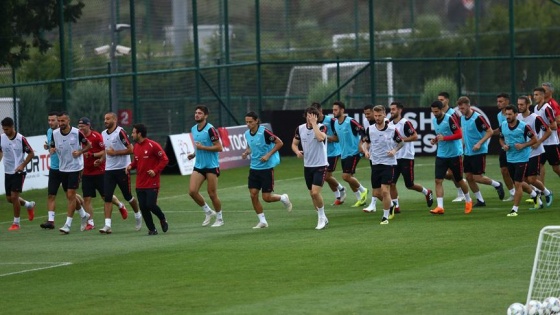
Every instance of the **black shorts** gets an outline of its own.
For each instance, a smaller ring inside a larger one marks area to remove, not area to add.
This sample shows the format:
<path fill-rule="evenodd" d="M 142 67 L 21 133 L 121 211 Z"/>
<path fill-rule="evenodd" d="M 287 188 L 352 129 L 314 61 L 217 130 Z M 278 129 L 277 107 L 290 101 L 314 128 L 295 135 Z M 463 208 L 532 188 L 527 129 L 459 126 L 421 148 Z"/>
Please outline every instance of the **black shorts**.
<path fill-rule="evenodd" d="M 206 178 L 206 175 L 207 173 L 216 174 L 217 177 L 221 176 L 220 175 L 220 169 L 218 168 L 205 168 L 201 169 L 197 168 L 193 168 L 193 172 L 195 171 L 201 174 L 202 175 Z"/>
<path fill-rule="evenodd" d="M 435 179 L 444 179 L 448 169 L 450 170 L 453 175 L 454 180 L 457 182 L 463 180 L 463 169 L 462 156 L 456 156 L 458 157 L 446 158 L 436 157 L 435 170 Z"/>
<path fill-rule="evenodd" d="M 527 165 L 527 169 L 526 176 L 537 176 L 540 174 L 540 170 L 541 164 L 540 162 L 542 154 L 541 155 L 535 156 L 530 158 L 528 163 Z"/>
<path fill-rule="evenodd" d="M 96 198 L 96 190 L 102 197 L 104 194 L 104 177 L 103 173 L 98 175 L 84 175 L 82 178 L 82 189 L 83 197 L 89 197 Z"/>
<path fill-rule="evenodd" d="M 332 157 L 328 157 L 328 162 L 329 164 L 327 168 L 327 172 L 334 172 L 336 169 L 337 164 L 340 157 L 341 156 L 330 156 Z"/>
<path fill-rule="evenodd" d="M 526 177 L 527 167 L 528 162 L 523 162 L 519 163 L 508 163 L 508 169 L 510 176 L 514 182 L 523 182 L 525 177 Z"/>
<path fill-rule="evenodd" d="M 321 166 L 319 167 L 304 167 L 304 176 L 305 180 L 308 190 L 311 190 L 313 185 L 322 187 L 323 186 L 327 171 L 327 166 Z"/>
<path fill-rule="evenodd" d="M 471 156 L 466 155 L 464 156 L 463 167 L 464 173 L 471 173 L 475 175 L 481 175 L 485 173 L 486 159 L 486 154 L 478 154 L 476 155 L 469 155 Z"/>
<path fill-rule="evenodd" d="M 371 184 L 373 189 L 381 188 L 381 185 L 391 185 L 395 176 L 394 174 L 396 166 L 390 165 L 377 164 L 371 166 Z"/>
<path fill-rule="evenodd" d="M 248 179 L 248 189 L 255 189 L 262 190 L 263 193 L 269 193 L 273 191 L 274 185 L 274 168 L 260 170 L 250 169 Z"/>
<path fill-rule="evenodd" d="M 62 179 L 60 175 L 60 171 L 57 169 L 52 169 L 52 167 L 49 171 L 48 186 L 48 195 L 57 195 L 58 190 L 60 186 L 62 183 Z"/>
<path fill-rule="evenodd" d="M 357 155 L 351 156 L 341 159 L 342 172 L 348 174 L 354 174 L 358 163 L 362 155 L 358 154 Z"/>
<path fill-rule="evenodd" d="M 7 196 L 12 192 L 14 192 L 21 193 L 25 179 L 26 175 L 26 172 L 18 172 L 20 173 L 10 174 L 5 174 L 5 191 Z"/>
<path fill-rule="evenodd" d="M 551 165 L 559 165 L 560 163 L 560 149 L 558 145 L 544 145 L 545 152 L 541 155 L 542 157 L 540 163 L 544 165 L 547 161 Z"/>
<path fill-rule="evenodd" d="M 402 159 L 397 159 L 397 165 L 394 169 L 394 173 L 393 184 L 396 184 L 401 174 L 403 177 L 404 181 L 407 188 L 414 186 L 414 159 Z"/>
<path fill-rule="evenodd" d="M 121 169 L 117 170 L 109 170 L 105 172 L 104 177 L 104 201 L 107 203 L 112 202 L 112 198 L 114 194 L 117 184 L 123 196 L 126 201 L 131 201 L 133 197 L 131 193 L 130 179 L 130 175 L 125 172 L 125 169 Z"/>
<path fill-rule="evenodd" d="M 500 148 L 499 160 L 499 164 L 500 168 L 508 167 L 507 159 L 506 155 L 506 151 Z"/>
<path fill-rule="evenodd" d="M 81 171 L 67 172 L 60 171 L 60 175 L 62 182 L 62 186 L 65 192 L 69 189 L 75 190 L 79 188 L 79 184 L 81 180 Z"/>

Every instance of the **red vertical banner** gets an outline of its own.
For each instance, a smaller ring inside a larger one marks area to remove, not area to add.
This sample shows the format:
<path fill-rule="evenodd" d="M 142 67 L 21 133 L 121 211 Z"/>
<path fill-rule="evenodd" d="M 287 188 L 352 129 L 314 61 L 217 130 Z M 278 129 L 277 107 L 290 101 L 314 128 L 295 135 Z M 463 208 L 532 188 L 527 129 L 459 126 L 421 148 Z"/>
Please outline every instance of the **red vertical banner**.
<path fill-rule="evenodd" d="M 229 133 L 226 127 L 219 127 L 218 130 L 218 132 L 222 142 L 222 145 L 225 147 L 229 147 L 230 145 Z"/>
<path fill-rule="evenodd" d="M 132 124 L 133 117 L 132 114 L 132 110 L 128 109 L 119 109 L 117 114 L 118 116 L 118 124 L 122 126 L 131 126 Z"/>

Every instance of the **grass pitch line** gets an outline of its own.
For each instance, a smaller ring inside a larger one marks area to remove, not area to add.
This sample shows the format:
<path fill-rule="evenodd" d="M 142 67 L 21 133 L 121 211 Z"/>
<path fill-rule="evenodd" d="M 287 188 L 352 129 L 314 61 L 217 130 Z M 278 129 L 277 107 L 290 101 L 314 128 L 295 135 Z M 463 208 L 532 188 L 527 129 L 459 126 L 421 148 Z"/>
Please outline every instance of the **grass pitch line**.
<path fill-rule="evenodd" d="M 0 267 L 2 265 L 35 265 L 48 264 L 49 266 L 42 267 L 22 270 L 20 271 L 12 272 L 8 273 L 0 274 L 0 277 L 10 276 L 13 275 L 42 270 L 55 268 L 67 266 L 73 264 L 70 262 L 23 262 L 21 263 L 0 263 Z"/>

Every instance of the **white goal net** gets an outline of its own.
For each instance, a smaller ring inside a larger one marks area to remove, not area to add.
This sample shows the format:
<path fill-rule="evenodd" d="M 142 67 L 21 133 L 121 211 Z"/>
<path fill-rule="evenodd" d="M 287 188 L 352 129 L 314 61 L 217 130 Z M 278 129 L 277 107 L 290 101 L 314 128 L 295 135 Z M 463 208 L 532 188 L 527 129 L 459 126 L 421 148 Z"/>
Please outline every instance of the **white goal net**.
<path fill-rule="evenodd" d="M 545 226 L 540 232 L 530 283 L 527 299 L 527 303 L 531 300 L 535 300 L 542 301 L 548 297 L 560 297 L 560 226 Z"/>
<path fill-rule="evenodd" d="M 357 77 L 352 79 L 361 70 L 370 64 L 367 62 L 342 62 L 340 63 L 331 63 L 319 65 L 298 66 L 294 66 L 290 72 L 284 99 L 283 110 L 298 109 L 303 109 L 309 106 L 309 102 L 308 97 L 312 91 L 317 85 L 320 82 L 332 89 L 329 93 L 336 91 L 337 85 L 332 85 L 338 78 L 340 86 L 351 79 L 352 81 L 341 90 L 341 94 L 346 96 L 354 94 L 355 87 L 357 80 L 366 81 L 369 86 L 369 72 L 371 69 L 365 71 Z M 393 83 L 392 62 L 375 63 L 375 72 L 377 84 L 377 90 L 381 90 L 385 94 L 392 95 Z M 322 101 L 322 99 L 314 99 L 314 101 Z"/>

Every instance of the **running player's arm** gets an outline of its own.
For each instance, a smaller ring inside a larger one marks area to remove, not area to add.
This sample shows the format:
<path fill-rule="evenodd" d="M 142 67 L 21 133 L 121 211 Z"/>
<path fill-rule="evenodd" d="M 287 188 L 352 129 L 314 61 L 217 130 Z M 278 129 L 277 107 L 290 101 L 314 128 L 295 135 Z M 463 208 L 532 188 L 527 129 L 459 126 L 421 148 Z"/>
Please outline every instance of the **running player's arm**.
<path fill-rule="evenodd" d="M 533 148 L 536 148 L 546 140 L 552 133 L 552 131 L 540 116 L 537 116 L 535 120 L 535 130 L 538 130 L 543 132 L 542 136 L 538 139 L 536 144 L 533 145 Z"/>
<path fill-rule="evenodd" d="M 360 141 L 361 141 L 360 150 L 364 155 L 365 158 L 369 159 L 370 155 L 369 150 L 370 146 L 369 129 L 371 127 L 368 127 L 365 132 Z"/>
<path fill-rule="evenodd" d="M 410 142 L 415 141 L 418 139 L 418 135 L 411 122 L 410 121 L 406 121 L 406 123 L 404 125 L 403 132 L 404 130 L 404 135 L 400 135 L 403 142 Z"/>
<path fill-rule="evenodd" d="M 545 108 L 545 115 L 548 119 L 549 123 L 550 121 L 549 128 L 552 130 L 557 130 L 557 124 L 556 119 L 554 115 L 554 111 L 553 111 L 551 106 L 549 106 Z"/>
<path fill-rule="evenodd" d="M 476 121 L 475 122 L 476 127 L 479 132 L 485 132 L 484 136 L 477 142 L 473 148 L 475 151 L 479 150 L 482 145 L 489 139 L 491 138 L 494 132 L 489 124 L 483 116 L 478 116 Z"/>
<path fill-rule="evenodd" d="M 158 163 L 154 167 L 153 171 L 157 174 L 162 172 L 169 162 L 168 156 L 166 154 L 162 148 L 160 144 L 152 140 L 151 139 L 151 144 L 153 145 L 151 154 L 157 159 Z"/>
<path fill-rule="evenodd" d="M 528 146 L 532 146 L 537 143 L 537 139 L 536 135 L 533 130 L 529 125 L 525 125 L 524 135 L 525 139 L 530 139 L 526 142 L 520 143 L 516 143 L 515 145 L 516 149 L 520 150 Z"/>
<path fill-rule="evenodd" d="M 301 158 L 303 155 L 303 150 L 302 152 L 299 148 L 300 141 L 299 128 L 298 126 L 295 131 L 295 133 L 294 138 L 293 138 L 291 147 L 293 152 L 295 153 L 298 158 Z"/>
<path fill-rule="evenodd" d="M 462 139 L 462 131 L 460 125 L 457 121 L 453 116 L 449 116 L 449 126 L 453 133 L 451 135 L 443 136 L 440 140 L 438 137 L 438 140 L 449 141 L 458 140 Z"/>
<path fill-rule="evenodd" d="M 208 135 L 213 145 L 209 146 L 205 146 L 198 142 L 195 144 L 197 149 L 200 150 L 208 151 L 213 152 L 222 152 L 223 148 L 221 143 L 217 129 L 212 127 L 208 131 Z"/>
<path fill-rule="evenodd" d="M 82 147 L 80 150 L 73 151 L 72 154 L 75 158 L 87 152 L 92 147 L 91 143 L 80 130 L 79 133 L 79 137 L 78 135 L 79 141 Z"/>
<path fill-rule="evenodd" d="M 22 164 L 18 166 L 17 171 L 24 171 L 26 167 L 26 166 L 33 158 L 35 156 L 34 151 L 30 145 L 25 137 L 22 137 L 22 140 L 23 152 L 27 154 L 26 158 L 25 159 Z"/>
<path fill-rule="evenodd" d="M 267 160 L 276 152 L 283 146 L 283 144 L 282 140 L 275 135 L 269 130 L 265 129 L 264 133 L 265 143 L 270 144 L 270 143 L 274 143 L 274 147 L 263 157 L 262 158 L 266 157 L 266 158 L 265 162 Z"/>

